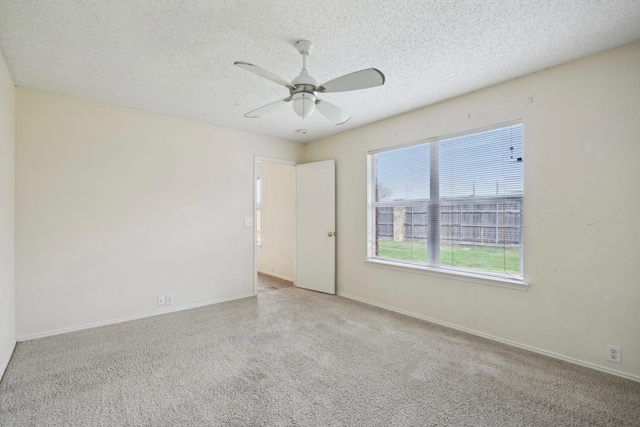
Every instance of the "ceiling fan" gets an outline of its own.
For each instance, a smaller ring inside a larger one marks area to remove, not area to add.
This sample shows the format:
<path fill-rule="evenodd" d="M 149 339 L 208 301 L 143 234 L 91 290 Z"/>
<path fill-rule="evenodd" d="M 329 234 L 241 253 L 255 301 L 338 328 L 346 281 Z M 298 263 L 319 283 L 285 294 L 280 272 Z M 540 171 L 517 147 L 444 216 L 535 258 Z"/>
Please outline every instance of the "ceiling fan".
<path fill-rule="evenodd" d="M 318 93 L 344 92 L 369 88 L 384 85 L 385 77 L 383 73 L 374 68 L 365 69 L 336 78 L 321 85 L 306 71 L 306 60 L 311 51 L 313 46 L 309 40 L 301 40 L 294 43 L 303 59 L 303 68 L 299 75 L 290 83 L 278 76 L 253 64 L 242 62 L 235 62 L 234 65 L 286 87 L 289 91 L 289 96 L 285 98 L 246 113 L 244 117 L 257 118 L 291 101 L 294 111 L 303 119 L 309 117 L 316 109 L 326 118 L 337 125 L 342 124 L 349 120 L 351 116 L 338 107 L 324 100 L 318 99 Z"/>

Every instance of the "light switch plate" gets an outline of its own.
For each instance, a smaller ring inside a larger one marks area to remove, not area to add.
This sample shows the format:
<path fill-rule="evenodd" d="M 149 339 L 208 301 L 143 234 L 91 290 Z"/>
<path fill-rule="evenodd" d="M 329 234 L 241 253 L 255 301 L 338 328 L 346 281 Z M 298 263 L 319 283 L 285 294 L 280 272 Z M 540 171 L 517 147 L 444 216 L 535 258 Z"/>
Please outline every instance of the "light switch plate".
<path fill-rule="evenodd" d="M 253 218 L 248 217 L 244 219 L 244 223 L 245 227 L 249 227 L 253 226 Z"/>

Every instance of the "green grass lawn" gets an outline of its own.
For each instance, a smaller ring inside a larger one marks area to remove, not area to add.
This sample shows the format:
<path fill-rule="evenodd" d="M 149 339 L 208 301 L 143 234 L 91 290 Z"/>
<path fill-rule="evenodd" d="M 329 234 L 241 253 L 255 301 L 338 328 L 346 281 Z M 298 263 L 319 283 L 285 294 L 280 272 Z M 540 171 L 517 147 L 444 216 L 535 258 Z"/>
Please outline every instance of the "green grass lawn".
<path fill-rule="evenodd" d="M 473 246 L 441 246 L 440 255 L 440 265 L 501 272 L 507 272 L 519 275 L 519 248 L 504 248 Z M 378 256 L 392 259 L 426 263 L 427 259 L 427 242 L 413 242 L 409 241 L 399 242 L 392 240 L 382 240 L 378 241 Z"/>

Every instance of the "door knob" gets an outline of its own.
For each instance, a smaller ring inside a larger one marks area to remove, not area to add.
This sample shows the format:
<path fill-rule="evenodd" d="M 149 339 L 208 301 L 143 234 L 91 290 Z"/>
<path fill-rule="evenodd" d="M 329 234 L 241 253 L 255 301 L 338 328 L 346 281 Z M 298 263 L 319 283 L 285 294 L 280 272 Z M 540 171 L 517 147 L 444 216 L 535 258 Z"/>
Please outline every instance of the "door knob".
<path fill-rule="evenodd" d="M 334 237 L 338 234 L 335 232 L 328 232 L 328 236 L 330 237 Z"/>

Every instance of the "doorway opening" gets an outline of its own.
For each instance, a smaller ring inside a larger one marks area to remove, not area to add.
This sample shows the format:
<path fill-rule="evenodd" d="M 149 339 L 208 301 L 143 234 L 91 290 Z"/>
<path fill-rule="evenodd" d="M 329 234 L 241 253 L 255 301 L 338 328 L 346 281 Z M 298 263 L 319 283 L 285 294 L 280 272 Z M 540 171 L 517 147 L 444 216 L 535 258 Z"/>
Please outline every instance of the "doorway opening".
<path fill-rule="evenodd" d="M 254 293 L 278 290 L 293 286 L 295 275 L 295 221 L 296 217 L 295 196 L 295 163 L 274 159 L 256 157 L 254 171 L 255 194 L 254 203 L 255 208 L 254 219 L 255 226 L 254 273 Z"/>

